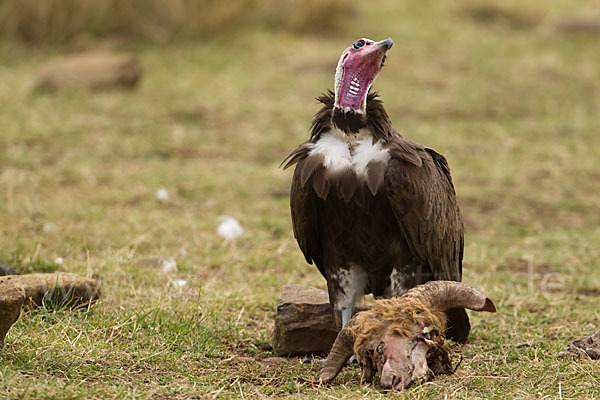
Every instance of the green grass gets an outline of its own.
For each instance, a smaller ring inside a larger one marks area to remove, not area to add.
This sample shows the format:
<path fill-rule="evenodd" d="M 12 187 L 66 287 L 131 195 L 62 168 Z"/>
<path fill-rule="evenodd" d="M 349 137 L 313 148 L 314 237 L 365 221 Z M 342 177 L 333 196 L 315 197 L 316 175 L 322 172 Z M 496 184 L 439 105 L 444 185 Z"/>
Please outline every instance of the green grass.
<path fill-rule="evenodd" d="M 600 362 L 568 362 L 554 357 L 568 341 L 591 333 L 600 327 L 599 299 L 600 223 L 600 42 L 595 35 L 557 33 L 553 28 L 559 21 L 579 15 L 598 15 L 593 1 L 579 2 L 575 9 L 570 1 L 500 2 L 498 8 L 482 6 L 483 2 L 425 2 L 414 0 L 398 4 L 382 1 L 361 5 L 344 32 L 331 36 L 298 36 L 282 33 L 249 32 L 226 40 L 157 47 L 135 46 L 146 72 L 140 88 L 134 92 L 60 92 L 54 95 L 36 95 L 32 90 L 36 68 L 59 52 L 24 47 L 1 41 L 0 92 L 0 260 L 22 272 L 60 270 L 102 277 L 105 297 L 92 308 L 74 311 L 45 309 L 26 311 L 10 331 L 0 357 L 0 398 L 255 398 L 259 397 L 430 398 L 600 398 Z M 349 366 L 330 386 L 317 387 L 303 381 L 317 377 L 319 368 L 296 358 L 277 360 L 268 344 L 278 293 L 286 283 L 326 286 L 316 269 L 306 265 L 292 235 L 287 192 L 292 172 L 279 170 L 281 160 L 306 137 L 318 94 L 332 87 L 335 64 L 342 49 L 358 37 L 393 38 L 396 43 L 374 88 L 380 91 L 396 128 L 406 135 L 443 153 L 449 160 L 466 225 L 465 280 L 495 299 L 499 314 L 472 314 L 473 334 L 457 373 L 402 392 L 385 393 L 376 387 L 360 385 L 358 368 Z M 220 214 L 239 218 L 247 233 L 234 243 L 225 243 L 215 234 Z M 147 257 L 176 258 L 181 271 L 171 276 L 132 263 Z M 154 196 L 159 186 L 169 189 L 170 200 L 160 203 Z M 178 290 L 171 279 L 186 279 L 189 285 Z"/>

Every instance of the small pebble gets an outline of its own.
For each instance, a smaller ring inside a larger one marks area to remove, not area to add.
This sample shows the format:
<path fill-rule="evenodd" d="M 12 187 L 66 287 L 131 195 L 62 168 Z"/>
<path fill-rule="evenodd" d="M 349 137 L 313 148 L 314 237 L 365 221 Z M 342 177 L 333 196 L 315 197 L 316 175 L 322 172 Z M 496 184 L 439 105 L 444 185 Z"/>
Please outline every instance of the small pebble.
<path fill-rule="evenodd" d="M 13 275 L 18 275 L 18 273 L 13 269 L 10 266 L 3 264 L 0 263 L 0 276 Z"/>

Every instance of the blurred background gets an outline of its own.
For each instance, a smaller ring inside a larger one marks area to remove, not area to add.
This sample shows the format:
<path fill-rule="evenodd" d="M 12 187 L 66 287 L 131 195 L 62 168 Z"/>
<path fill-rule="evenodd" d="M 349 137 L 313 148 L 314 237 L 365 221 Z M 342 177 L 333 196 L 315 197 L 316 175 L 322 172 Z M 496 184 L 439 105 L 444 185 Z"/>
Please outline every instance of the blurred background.
<path fill-rule="evenodd" d="M 322 287 L 326 284 L 314 267 L 306 265 L 293 237 L 289 213 L 290 171 L 282 171 L 278 164 L 307 137 L 312 116 L 319 108 L 314 98 L 333 86 L 335 67 L 342 51 L 359 37 L 395 40 L 384 67 L 373 88 L 379 92 L 397 131 L 447 156 L 466 224 L 465 281 L 486 291 L 506 312 L 494 329 L 533 340 L 549 335 L 540 322 L 573 321 L 545 345 L 551 354 L 568 338 L 585 333 L 600 320 L 597 313 L 600 278 L 596 272 L 600 253 L 600 9 L 598 0 L 466 0 L 462 1 L 234 0 L 0 0 L 0 262 L 20 272 L 63 270 L 102 277 L 109 294 L 97 311 L 116 321 L 125 307 L 135 310 L 177 298 L 164 312 L 201 313 L 209 336 L 205 345 L 229 355 L 231 342 L 254 354 L 268 351 L 268 334 L 278 292 L 285 283 L 302 283 Z M 178 271 L 169 279 L 134 264 L 147 256 L 176 260 Z M 217 231 L 225 215 L 236 219 L 234 239 Z M 186 282 L 184 298 L 172 285 L 174 277 Z M 25 318 L 17 329 L 27 337 L 30 326 Z M 531 322 L 529 333 L 517 332 L 515 326 Z M 42 368 L 34 363 L 28 366 L 15 364 L 15 369 Z M 202 361 L 206 348 L 194 348 Z"/>
<path fill-rule="evenodd" d="M 172 246 L 186 238 L 201 261 L 214 235 L 215 218 L 222 213 L 245 218 L 253 236 L 291 240 L 286 205 L 289 174 L 278 169 L 279 162 L 306 137 L 318 94 L 332 87 L 334 69 L 341 51 L 357 37 L 393 38 L 396 44 L 374 88 L 380 91 L 396 128 L 412 139 L 437 149 L 449 158 L 469 231 L 499 241 L 509 235 L 538 235 L 559 224 L 575 229 L 597 222 L 597 157 L 600 13 L 596 1 L 486 1 L 436 2 L 406 1 L 396 5 L 382 0 L 366 4 L 341 0 L 306 1 L 234 0 L 175 0 L 167 2 L 147 0 L 5 0 L 0 3 L 1 186 L 4 199 L 1 209 L 4 261 L 18 262 L 19 255 L 82 257 L 88 252 L 103 259 L 124 247 L 135 235 L 151 231 L 157 240 L 152 246 Z M 134 77 L 124 84 L 116 78 L 91 77 L 92 83 L 85 82 L 86 70 L 97 73 L 88 63 L 60 65 L 52 60 L 85 53 L 127 54 Z M 153 194 L 160 188 L 168 189 L 168 200 L 158 204 Z M 67 77 L 79 73 L 81 82 Z"/>

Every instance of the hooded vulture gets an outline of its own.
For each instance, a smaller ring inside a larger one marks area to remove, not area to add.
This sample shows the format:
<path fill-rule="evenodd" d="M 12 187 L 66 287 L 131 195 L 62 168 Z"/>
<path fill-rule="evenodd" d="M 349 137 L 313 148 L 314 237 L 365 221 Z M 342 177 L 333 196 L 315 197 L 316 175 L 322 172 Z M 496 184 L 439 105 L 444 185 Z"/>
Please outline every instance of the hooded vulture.
<path fill-rule="evenodd" d="M 447 161 L 442 155 L 431 149 L 407 139 L 393 128 L 383 104 L 376 93 L 370 92 L 371 85 L 383 66 L 387 51 L 394 45 L 391 38 L 377 42 L 364 38 L 356 41 L 343 52 L 336 69 L 334 92 L 329 91 L 317 99 L 323 105 L 313 120 L 310 139 L 298 147 L 284 160 L 285 168 L 295 165 L 291 190 L 291 210 L 294 234 L 307 262 L 316 266 L 327 281 L 329 296 L 338 327 L 346 325 L 353 313 L 353 306 L 362 295 L 371 293 L 377 298 L 387 298 L 400 296 L 414 286 L 433 280 L 462 281 L 463 225 Z M 466 342 L 470 329 L 468 317 L 463 308 L 448 310 L 448 337 L 459 342 Z"/>

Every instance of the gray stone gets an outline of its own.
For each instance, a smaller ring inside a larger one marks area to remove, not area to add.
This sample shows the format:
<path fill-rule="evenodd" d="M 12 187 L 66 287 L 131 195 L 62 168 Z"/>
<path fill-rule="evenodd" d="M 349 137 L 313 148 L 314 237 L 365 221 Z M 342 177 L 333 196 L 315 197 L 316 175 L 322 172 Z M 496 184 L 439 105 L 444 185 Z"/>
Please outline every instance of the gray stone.
<path fill-rule="evenodd" d="M 276 353 L 283 355 L 327 355 L 338 333 L 332 309 L 330 305 L 327 291 L 308 286 L 292 284 L 284 286 L 279 298 L 272 337 L 272 346 Z"/>
<path fill-rule="evenodd" d="M 62 302 L 69 301 L 69 306 L 75 306 L 99 299 L 101 292 L 98 280 L 86 278 L 74 274 L 62 273 L 14 275 L 0 277 L 0 346 L 3 345 L 5 336 L 9 329 L 17 320 L 20 314 L 21 307 L 25 304 L 36 306 L 42 305 L 45 299 L 50 298 Z"/>
<path fill-rule="evenodd" d="M 0 276 L 13 275 L 18 275 L 18 273 L 9 266 L 5 265 L 0 263 Z"/>
<path fill-rule="evenodd" d="M 132 89 L 137 85 L 142 73 L 139 61 L 134 55 L 128 54 L 113 53 L 108 51 L 93 51 L 66 56 L 52 61 L 42 67 L 39 73 L 36 87 L 41 90 L 56 90 L 68 87 L 74 87 L 95 90 L 99 89 L 118 88 Z"/>
<path fill-rule="evenodd" d="M 580 339 L 569 342 L 565 349 L 558 354 L 559 358 L 569 359 L 574 360 L 574 359 L 587 358 L 594 360 L 600 359 L 600 330 L 599 330 L 593 334 Z"/>

